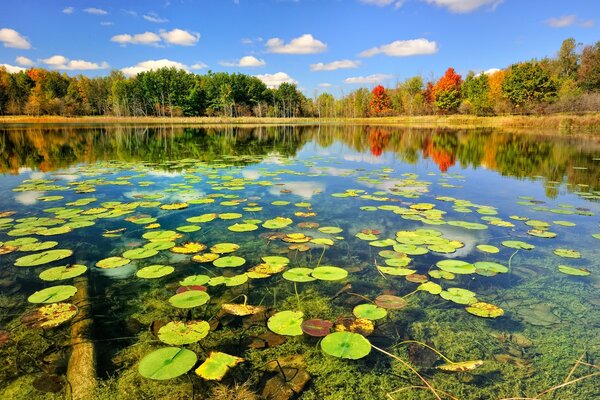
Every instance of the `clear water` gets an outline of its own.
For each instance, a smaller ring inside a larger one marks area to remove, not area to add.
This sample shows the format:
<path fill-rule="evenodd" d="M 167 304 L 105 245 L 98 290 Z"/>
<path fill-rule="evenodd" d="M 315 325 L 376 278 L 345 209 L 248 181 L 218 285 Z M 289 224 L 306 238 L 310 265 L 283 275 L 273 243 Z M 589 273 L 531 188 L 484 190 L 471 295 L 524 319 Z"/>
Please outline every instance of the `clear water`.
<path fill-rule="evenodd" d="M 215 128 L 143 127 L 53 127 L 41 128 L 7 128 L 0 130 L 0 213 L 0 243 L 25 238 L 59 242 L 53 249 L 71 249 L 72 256 L 36 266 L 14 266 L 21 257 L 42 252 L 5 244 L 0 260 L 0 397 L 6 398 L 64 398 L 74 389 L 67 382 L 66 366 L 75 343 L 92 343 L 96 354 L 97 398 L 232 398 L 273 398 L 273 386 L 295 391 L 301 399 L 435 399 L 418 377 L 401 362 L 376 350 L 383 349 L 413 366 L 444 398 L 489 399 L 532 396 L 570 380 L 587 377 L 544 396 L 556 399 L 591 399 L 600 396 L 597 370 L 600 353 L 600 240 L 592 235 L 600 233 L 600 140 L 526 135 L 490 130 L 424 130 L 352 126 Z M 373 347 L 368 355 L 355 361 L 324 354 L 319 338 L 304 334 L 293 336 L 268 335 L 267 318 L 282 310 L 301 311 L 304 319 L 323 319 L 339 324 L 341 318 L 352 318 L 359 304 L 372 304 L 382 294 L 404 297 L 408 304 L 373 322 L 374 330 L 367 338 Z M 164 323 L 205 319 L 212 330 L 199 342 L 178 346 L 193 351 L 199 359 L 187 375 L 160 382 L 145 378 L 137 371 L 141 358 L 167 345 L 156 336 Z M 69 301 L 88 309 L 93 331 L 84 338 L 72 338 L 71 321 L 50 329 L 31 328 L 21 320 L 42 305 L 27 302 L 32 293 L 54 286 L 75 284 L 80 292 Z M 398 275 L 385 267 L 406 256 L 392 252 L 392 242 L 378 244 L 356 237 L 359 232 L 374 234 L 378 240 L 396 239 L 396 232 L 424 229 L 455 244 L 449 249 L 417 244 L 426 254 L 409 256 L 411 273 Z M 115 268 L 97 268 L 96 262 L 149 244 L 143 234 L 168 230 L 180 233 L 175 243 L 199 242 L 208 248 L 195 254 L 176 254 L 168 249 Z M 214 279 L 203 285 L 210 296 L 209 303 L 189 309 L 176 308 L 169 302 L 186 276 L 205 275 Z M 205 380 L 193 372 L 215 350 L 245 359 L 229 370 L 220 383 Z M 226 242 L 241 246 L 231 255 L 244 258 L 242 266 L 227 268 L 191 261 L 192 255 L 209 253 L 212 245 Z M 341 279 L 294 283 L 282 277 L 287 269 L 335 265 L 349 273 Z M 500 307 L 502 316 L 488 319 L 468 313 L 466 307 L 442 296 L 452 288 L 468 289 L 478 301 Z M 472 268 L 439 279 L 437 263 L 443 259 L 498 263 L 508 270 L 495 274 Z M 288 257 L 284 270 L 264 277 L 245 276 L 266 255 Z M 86 265 L 84 275 L 59 281 L 44 281 L 38 276 L 46 269 L 71 264 Z M 406 340 L 422 341 L 455 362 L 482 360 L 484 364 L 470 371 L 449 373 L 437 368 L 448 361 L 424 346 Z M 267 310 L 247 317 L 229 316 L 221 310 L 222 303 L 244 303 L 244 294 L 248 304 L 265 306 Z M 148 265 L 174 266 L 173 273 L 154 279 L 141 278 L 135 273 Z M 187 218 L 212 213 L 238 218 L 192 223 Z M 279 216 L 293 221 L 281 229 L 267 229 L 261 224 Z M 425 279 L 441 286 L 442 295 L 417 289 Z M 249 220 L 257 229 L 236 233 L 227 228 Z M 536 247 L 530 250 L 509 248 L 506 241 L 521 241 Z M 331 240 L 333 244 L 325 246 L 295 234 Z M 47 227 L 39 227 L 32 217 L 54 218 Z M 332 234 L 306 223 L 342 229 Z M 193 232 L 178 232 L 177 228 L 192 225 L 202 228 Z M 277 360 L 288 375 L 284 381 L 272 360 Z M 495 245 L 496 253 L 483 252 L 477 245 Z M 183 208 L 167 211 L 160 206 L 179 203 Z M 557 249 L 569 250 L 570 259 L 554 254 Z M 47 229 L 74 225 L 49 236 Z M 81 199 L 91 199 L 86 205 L 67 205 Z M 232 278 L 225 286 L 216 276 Z M 225 397 L 237 387 L 239 397 Z"/>

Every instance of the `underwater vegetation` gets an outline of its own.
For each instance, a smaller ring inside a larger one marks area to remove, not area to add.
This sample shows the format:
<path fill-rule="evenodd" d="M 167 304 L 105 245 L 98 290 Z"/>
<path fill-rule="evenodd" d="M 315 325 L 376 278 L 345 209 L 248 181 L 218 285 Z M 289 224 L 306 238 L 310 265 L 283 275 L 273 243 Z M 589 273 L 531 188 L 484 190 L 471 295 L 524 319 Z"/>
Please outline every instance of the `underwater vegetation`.
<path fill-rule="evenodd" d="M 139 154 L 110 152 L 110 158 L 66 165 L 52 173 L 27 170 L 0 178 L 0 358 L 0 394 L 1 398 L 80 399 L 328 399 L 590 399 L 598 397 L 600 296 L 599 195 L 597 186 L 575 186 L 525 173 L 530 182 L 502 176 L 492 170 L 453 166 L 452 156 L 444 156 L 443 172 L 426 155 L 457 148 L 461 134 L 438 135 L 411 164 L 385 148 L 404 139 L 390 133 L 374 152 L 351 149 L 333 134 L 285 144 L 285 131 L 244 152 L 240 143 L 253 143 L 254 138 L 210 132 L 213 152 L 180 156 L 169 146 L 153 148 L 146 159 L 140 156 L 148 138 L 138 137 Z M 599 176 L 600 158 L 584 155 L 589 176 Z M 514 148 L 510 151 L 548 155 L 557 143 L 549 142 L 537 150 Z"/>

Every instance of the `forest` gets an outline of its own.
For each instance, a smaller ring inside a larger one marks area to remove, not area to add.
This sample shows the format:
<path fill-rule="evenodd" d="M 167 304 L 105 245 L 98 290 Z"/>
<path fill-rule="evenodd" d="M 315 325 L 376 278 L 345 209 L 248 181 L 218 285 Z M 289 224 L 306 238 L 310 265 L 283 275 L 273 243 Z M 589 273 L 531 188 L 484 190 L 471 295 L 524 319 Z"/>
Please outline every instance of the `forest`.
<path fill-rule="evenodd" d="M 516 63 L 506 68 L 478 73 L 470 72 L 463 78 L 451 66 L 440 79 L 425 80 L 422 76 L 410 77 L 392 87 L 376 86 L 372 89 L 360 88 L 338 97 L 326 92 L 316 93 L 312 99 L 302 93 L 295 84 L 284 83 L 276 88 L 270 88 L 256 77 L 239 73 L 209 72 L 204 76 L 173 68 L 165 68 L 143 72 L 129 78 L 119 71 L 113 71 L 107 76 L 91 78 L 83 75 L 69 76 L 58 71 L 35 68 L 11 74 L 0 66 L 0 115 L 118 116 L 132 117 L 147 116 L 167 117 L 198 116 L 244 117 L 248 116 L 289 118 L 300 117 L 331 118 L 357 118 L 407 115 L 460 114 L 480 115 L 543 114 L 566 112 L 600 112 L 600 42 L 584 46 L 569 38 L 564 41 L 554 57 Z"/>

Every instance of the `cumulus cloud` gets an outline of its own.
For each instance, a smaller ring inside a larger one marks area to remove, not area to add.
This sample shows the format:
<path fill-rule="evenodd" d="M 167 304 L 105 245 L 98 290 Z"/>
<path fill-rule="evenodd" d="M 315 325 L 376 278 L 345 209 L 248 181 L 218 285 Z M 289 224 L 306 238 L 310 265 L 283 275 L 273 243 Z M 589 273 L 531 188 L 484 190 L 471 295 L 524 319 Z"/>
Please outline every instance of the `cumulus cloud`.
<path fill-rule="evenodd" d="M 17 64 L 27 67 L 32 66 L 35 64 L 32 60 L 26 57 L 22 56 L 17 56 L 16 59 Z"/>
<path fill-rule="evenodd" d="M 590 28 L 594 26 L 594 20 L 581 20 L 577 18 L 575 14 L 571 15 L 565 15 L 560 17 L 556 17 L 550 18 L 545 21 L 546 25 L 547 25 L 553 28 L 563 28 L 571 26 L 576 24 L 582 27 L 586 28 Z"/>
<path fill-rule="evenodd" d="M 430 4 L 434 4 L 440 7 L 445 7 L 450 11 L 454 13 L 468 13 L 473 11 L 483 6 L 488 6 L 490 9 L 495 10 L 495 8 L 503 2 L 503 0 L 426 0 L 426 2 Z"/>
<path fill-rule="evenodd" d="M 374 74 L 372 75 L 365 76 L 349 77 L 344 80 L 345 83 L 354 84 L 371 84 L 380 83 L 393 77 L 393 75 L 385 74 Z"/>
<path fill-rule="evenodd" d="M 158 34 L 151 32 L 145 32 L 138 34 L 133 35 L 127 34 L 122 34 L 116 35 L 111 38 L 111 41 L 118 43 L 122 45 L 129 44 L 155 45 L 161 42 L 161 38 Z"/>
<path fill-rule="evenodd" d="M 71 60 L 61 55 L 55 55 L 48 58 L 42 60 L 42 62 L 48 66 L 48 67 L 60 70 L 91 70 L 106 69 L 110 67 L 108 63 L 104 62 L 99 64 L 97 63 L 84 60 Z"/>
<path fill-rule="evenodd" d="M 229 67 L 260 67 L 266 65 L 266 62 L 253 56 L 245 56 L 234 62 L 220 62 L 221 65 Z"/>
<path fill-rule="evenodd" d="M 428 55 L 437 53 L 438 50 L 437 43 L 423 38 L 407 40 L 398 40 L 391 43 L 369 49 L 364 51 L 359 54 L 362 57 L 371 57 L 378 54 L 383 54 L 388 56 L 401 57 L 420 55 Z"/>
<path fill-rule="evenodd" d="M 344 60 L 335 61 L 328 63 L 318 63 L 310 65 L 310 71 L 333 71 L 339 69 L 347 69 L 356 68 L 360 65 L 360 61 L 355 61 L 346 59 Z"/>
<path fill-rule="evenodd" d="M 130 67 L 122 68 L 121 70 L 125 75 L 129 76 L 133 76 L 139 73 L 161 68 L 165 67 L 170 68 L 174 67 L 175 68 L 184 70 L 188 71 L 190 69 L 186 65 L 179 62 L 174 61 L 166 59 L 161 59 L 159 60 L 147 60 L 139 63 L 134 66 Z"/>
<path fill-rule="evenodd" d="M 360 0 L 360 2 L 365 4 L 378 6 L 379 7 L 383 7 L 388 6 L 393 4 L 395 8 L 399 8 L 404 4 L 404 0 Z"/>
<path fill-rule="evenodd" d="M 98 8 L 91 7 L 83 10 L 84 12 L 95 15 L 107 15 L 108 13 L 106 10 Z"/>
<path fill-rule="evenodd" d="M 4 47 L 10 48 L 29 49 L 31 48 L 31 45 L 27 39 L 18 32 L 12 29 L 8 28 L 2 28 L 0 31 L 0 42 L 3 42 Z"/>
<path fill-rule="evenodd" d="M 0 67 L 4 68 L 8 73 L 17 73 L 25 70 L 25 68 L 8 64 L 0 64 Z"/>
<path fill-rule="evenodd" d="M 75 10 L 74 7 L 67 7 L 63 9 L 62 12 L 66 14 L 72 14 L 74 11 Z"/>
<path fill-rule="evenodd" d="M 286 44 L 283 39 L 277 38 L 272 38 L 267 41 L 266 44 L 267 51 L 272 53 L 287 54 L 312 54 L 324 52 L 327 48 L 327 45 L 319 40 L 315 39 L 311 34 L 305 34 L 297 38 L 292 39 L 289 43 Z"/>
<path fill-rule="evenodd" d="M 150 13 L 143 15 L 143 18 L 148 21 L 150 22 L 157 23 L 164 23 L 168 22 L 168 19 L 164 18 L 162 18 L 157 14 L 153 12 L 150 12 Z"/>
<path fill-rule="evenodd" d="M 176 28 L 170 31 L 161 30 L 160 35 L 164 41 L 170 44 L 185 46 L 192 46 L 196 44 L 200 38 L 200 34 L 198 33 L 189 32 L 185 30 L 179 29 Z"/>
<path fill-rule="evenodd" d="M 198 62 L 194 64 L 189 68 L 193 70 L 198 70 L 203 69 L 208 67 L 208 65 L 202 62 Z"/>
<path fill-rule="evenodd" d="M 279 87 L 283 83 L 298 83 L 287 74 L 283 72 L 278 72 L 274 74 L 269 74 L 255 75 L 255 77 L 259 79 L 265 83 L 269 88 L 275 88 Z"/>

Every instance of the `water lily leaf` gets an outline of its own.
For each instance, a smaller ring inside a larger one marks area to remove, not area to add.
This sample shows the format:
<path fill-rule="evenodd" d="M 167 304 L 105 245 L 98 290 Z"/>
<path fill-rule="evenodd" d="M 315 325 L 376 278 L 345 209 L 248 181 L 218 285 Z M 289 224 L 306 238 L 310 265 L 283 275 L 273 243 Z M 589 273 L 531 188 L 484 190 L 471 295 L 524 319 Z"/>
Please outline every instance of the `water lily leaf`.
<path fill-rule="evenodd" d="M 519 241 L 503 241 L 502 244 L 504 246 L 510 248 L 522 250 L 531 250 L 535 248 L 535 246 L 531 244 L 525 242 Z"/>
<path fill-rule="evenodd" d="M 408 305 L 407 301 L 400 297 L 391 295 L 379 295 L 375 300 L 375 304 L 380 307 L 386 309 L 392 309 L 392 310 L 404 308 Z"/>
<path fill-rule="evenodd" d="M 223 214 L 219 214 L 219 218 L 224 220 L 228 220 L 237 219 L 241 218 L 243 215 L 239 213 L 221 213 Z"/>
<path fill-rule="evenodd" d="M 138 368 L 139 374 L 146 378 L 156 380 L 165 380 L 175 378 L 188 372 L 197 362 L 197 356 L 193 351 L 181 348 L 173 347 L 166 347 L 157 350 L 145 356 L 141 361 Z"/>
<path fill-rule="evenodd" d="M 193 275 L 185 278 L 178 283 L 182 286 L 201 286 L 206 284 L 210 279 L 210 277 L 206 275 Z"/>
<path fill-rule="evenodd" d="M 332 239 L 326 238 L 314 238 L 310 240 L 311 243 L 326 246 L 332 246 L 334 245 L 334 241 Z"/>
<path fill-rule="evenodd" d="M 248 276 L 245 272 L 241 274 L 229 277 L 222 277 L 223 279 L 223 283 L 228 287 L 233 287 L 237 286 L 242 285 L 248 281 Z M 208 283 L 209 285 L 214 286 L 213 283 L 213 277 Z"/>
<path fill-rule="evenodd" d="M 591 274 L 591 272 L 583 268 L 576 268 L 564 265 L 559 265 L 558 268 L 559 272 L 569 275 L 578 276 L 587 276 Z"/>
<path fill-rule="evenodd" d="M 236 357 L 225 353 L 217 352 L 211 352 L 206 360 L 196 369 L 195 373 L 204 379 L 209 380 L 215 380 L 220 381 L 226 374 L 230 368 L 234 367 L 240 363 L 244 362 L 243 358 Z"/>
<path fill-rule="evenodd" d="M 321 266 L 312 270 L 312 276 L 317 279 L 327 281 L 334 281 L 343 279 L 347 277 L 348 273 L 347 271 L 341 268 L 333 266 Z"/>
<path fill-rule="evenodd" d="M 214 213 L 208 213 L 210 214 L 205 214 L 198 216 L 187 218 L 186 221 L 192 223 L 203 223 L 212 221 L 217 218 L 218 214 Z"/>
<path fill-rule="evenodd" d="M 395 267 L 404 267 L 408 265 L 412 260 L 411 258 L 405 257 L 397 257 L 395 258 L 389 258 L 385 260 L 385 262 L 388 266 Z"/>
<path fill-rule="evenodd" d="M 330 332 L 331 328 L 333 327 L 333 323 L 329 321 L 320 319 L 313 319 L 304 321 L 301 325 L 301 328 L 304 333 L 310 336 L 317 337 L 323 337 L 327 336 Z"/>
<path fill-rule="evenodd" d="M 77 264 L 73 265 L 69 264 L 69 265 L 50 268 L 40 273 L 39 278 L 45 281 L 53 281 L 69 279 L 81 275 L 87 271 L 87 267 L 84 265 L 79 265 Z"/>
<path fill-rule="evenodd" d="M 254 224 L 247 223 L 243 223 L 239 224 L 235 224 L 228 227 L 228 230 L 235 232 L 246 232 L 253 231 L 258 229 L 258 226 Z"/>
<path fill-rule="evenodd" d="M 460 227 L 471 230 L 483 230 L 488 229 L 487 225 L 482 224 L 478 223 L 463 221 L 448 221 L 447 224 L 453 226 Z"/>
<path fill-rule="evenodd" d="M 40 290 L 34 293 L 27 298 L 30 303 L 54 303 L 62 301 L 67 299 L 73 296 L 77 292 L 77 288 L 75 286 L 67 285 L 59 285 Z"/>
<path fill-rule="evenodd" d="M 459 260 L 449 259 L 441 260 L 436 263 L 437 267 L 444 271 L 456 274 L 470 274 L 475 272 L 476 268 L 475 266 L 466 262 Z"/>
<path fill-rule="evenodd" d="M 169 298 L 169 303 L 175 307 L 184 309 L 197 307 L 206 304 L 210 300 L 210 296 L 206 292 L 193 290 L 194 291 L 188 291 L 177 294 Z"/>
<path fill-rule="evenodd" d="M 36 230 L 36 234 L 44 236 L 51 236 L 65 234 L 70 232 L 73 230 L 70 226 L 64 225 L 62 226 L 50 228 L 40 229 Z"/>
<path fill-rule="evenodd" d="M 160 209 L 165 210 L 177 210 L 184 209 L 189 207 L 189 204 L 187 203 L 173 203 L 169 204 L 164 204 L 160 206 Z"/>
<path fill-rule="evenodd" d="M 370 242 L 369 241 L 369 245 L 376 247 L 384 247 L 393 246 L 397 244 L 395 240 L 391 239 L 385 239 L 383 240 L 378 240 Z"/>
<path fill-rule="evenodd" d="M 256 306 L 244 304 L 222 304 L 221 307 L 223 311 L 229 314 L 237 316 L 244 316 L 257 314 L 266 311 L 266 307 L 262 306 Z"/>
<path fill-rule="evenodd" d="M 132 260 L 133 259 L 141 259 L 148 258 L 154 256 L 158 254 L 158 251 L 151 249 L 145 248 L 141 247 L 143 248 L 139 248 L 126 251 L 123 253 L 122 257 L 125 258 Z"/>
<path fill-rule="evenodd" d="M 26 244 L 24 244 L 18 247 L 18 250 L 21 251 L 25 252 L 38 251 L 48 250 L 53 248 L 57 246 L 59 242 L 53 241 L 47 241 L 43 242 L 38 242 Z"/>
<path fill-rule="evenodd" d="M 210 249 L 212 253 L 220 254 L 224 254 L 233 252 L 239 249 L 240 247 L 239 245 L 232 243 L 220 243 L 211 247 Z"/>
<path fill-rule="evenodd" d="M 147 232 L 142 235 L 143 238 L 150 241 L 156 241 L 173 242 L 177 239 L 182 237 L 182 235 L 174 231 L 167 230 L 165 231 L 157 231 Z"/>
<path fill-rule="evenodd" d="M 596 233 L 598 234 L 592 234 L 592 237 L 596 239 L 600 240 L 600 233 Z"/>
<path fill-rule="evenodd" d="M 37 266 L 50 263 L 56 261 L 64 259 L 71 256 L 74 252 L 72 250 L 64 249 L 59 249 L 55 250 L 50 250 L 44 251 L 40 253 L 33 254 L 21 257 L 16 260 L 14 265 L 22 267 L 30 267 Z"/>
<path fill-rule="evenodd" d="M 570 249 L 558 248 L 553 251 L 555 255 L 565 258 L 581 258 L 581 253 L 575 250 Z"/>
<path fill-rule="evenodd" d="M 195 225 L 183 225 L 185 226 L 180 226 L 176 228 L 177 231 L 185 233 L 190 233 L 195 232 L 201 230 L 201 226 Z"/>
<path fill-rule="evenodd" d="M 115 268 L 127 265 L 131 260 L 126 258 L 120 257 L 109 257 L 99 261 L 95 264 L 97 268 L 108 269 Z"/>
<path fill-rule="evenodd" d="M 226 257 L 221 257 L 213 261 L 213 265 L 220 268 L 230 268 L 242 266 L 246 261 L 244 258 L 236 256 L 224 256 Z"/>
<path fill-rule="evenodd" d="M 503 315 L 504 311 L 499 307 L 495 305 L 483 302 L 475 302 L 466 307 L 466 311 L 472 314 L 480 317 L 489 318 L 496 318 Z"/>
<path fill-rule="evenodd" d="M 358 318 L 363 318 L 371 320 L 376 320 L 381 319 L 387 316 L 387 312 L 385 308 L 372 304 L 361 304 L 356 306 L 353 310 L 353 314 Z"/>
<path fill-rule="evenodd" d="M 417 271 L 416 270 L 404 268 L 393 267 L 389 267 L 377 266 L 378 270 L 383 273 L 388 275 L 397 276 L 407 276 L 415 273 Z"/>
<path fill-rule="evenodd" d="M 180 246 L 176 246 L 171 248 L 170 251 L 177 254 L 192 254 L 197 253 L 206 249 L 207 247 L 206 245 L 196 242 L 187 242 Z"/>
<path fill-rule="evenodd" d="M 481 366 L 484 362 L 481 360 L 476 360 L 474 361 L 468 361 L 453 363 L 448 363 L 437 366 L 436 368 L 447 372 L 464 372 L 468 371 L 473 370 Z"/>
<path fill-rule="evenodd" d="M 140 278 L 149 279 L 156 279 L 171 274 L 175 269 L 174 267 L 165 265 L 151 265 L 146 267 L 142 268 L 136 272 L 136 276 Z"/>
<path fill-rule="evenodd" d="M 299 311 L 288 311 L 279 312 L 270 317 L 267 322 L 267 325 L 270 330 L 281 335 L 294 336 L 298 336 L 303 334 L 301 327 L 303 320 L 303 313 Z"/>
<path fill-rule="evenodd" d="M 369 234 L 361 232 L 359 232 L 354 236 L 362 240 L 369 241 L 374 241 L 378 239 L 378 236 L 374 234 L 370 233 Z"/>
<path fill-rule="evenodd" d="M 438 270 L 432 270 L 427 273 L 433 278 L 438 279 L 442 279 L 451 280 L 455 278 L 455 274 L 454 274 L 450 272 Z"/>
<path fill-rule="evenodd" d="M 475 293 L 465 289 L 459 288 L 451 288 L 446 291 L 441 291 L 440 296 L 446 300 L 448 300 L 458 304 L 471 304 L 476 302 Z"/>
<path fill-rule="evenodd" d="M 321 342 L 321 348 L 326 354 L 340 358 L 352 359 L 354 360 L 362 358 L 368 355 L 371 349 L 371 344 L 365 337 L 359 334 L 350 332 L 335 332 L 326 336 Z"/>
<path fill-rule="evenodd" d="M 498 273 L 504 273 L 508 272 L 508 267 L 498 263 L 485 261 L 480 261 L 473 264 L 475 266 L 477 274 L 485 276 L 492 276 Z"/>
<path fill-rule="evenodd" d="M 282 274 L 283 278 L 289 281 L 296 282 L 309 282 L 314 281 L 317 279 L 311 276 L 313 269 L 309 268 L 304 268 L 301 267 L 297 268 L 293 268 L 289 269 Z"/>
<path fill-rule="evenodd" d="M 495 246 L 489 245 L 476 245 L 477 249 L 484 252 L 494 254 L 499 252 L 501 250 Z"/>
<path fill-rule="evenodd" d="M 420 247 L 413 244 L 397 244 L 393 246 L 394 251 L 408 255 L 423 255 L 428 253 L 429 251 L 430 250 L 424 247 Z"/>
<path fill-rule="evenodd" d="M 195 255 L 192 257 L 192 261 L 200 263 L 206 263 L 211 262 L 219 258 L 219 254 L 210 253 L 207 253 L 203 254 Z"/>
<path fill-rule="evenodd" d="M 544 230 L 538 229 L 534 229 L 532 230 L 528 230 L 527 233 L 532 236 L 543 238 L 554 238 L 558 235 L 556 233 Z"/>
<path fill-rule="evenodd" d="M 158 332 L 158 338 L 163 342 L 170 345 L 179 346 L 197 342 L 207 336 L 210 330 L 210 326 L 208 322 L 204 321 L 191 321 L 187 322 L 179 321 L 172 321 L 161 327 Z"/>
<path fill-rule="evenodd" d="M 43 306 L 32 312 L 22 317 L 22 322 L 27 326 L 31 328 L 40 328 L 44 329 L 56 327 L 72 319 L 77 314 L 78 309 L 75 305 L 68 303 L 54 303 Z"/>
<path fill-rule="evenodd" d="M 289 225 L 293 222 L 292 219 L 283 217 L 276 217 L 276 218 L 265 221 L 262 226 L 265 228 L 270 229 L 281 229 L 288 226 Z"/>
<path fill-rule="evenodd" d="M 441 293 L 442 292 L 442 288 L 439 284 L 432 282 L 424 282 L 416 289 L 418 290 L 425 291 L 431 294 L 432 294 L 436 295 Z"/>
<path fill-rule="evenodd" d="M 157 251 L 166 250 L 170 249 L 176 245 L 175 242 L 165 241 L 155 241 L 157 242 L 152 242 L 148 243 L 143 246 L 144 248 Z"/>
<path fill-rule="evenodd" d="M 343 232 L 343 229 L 338 227 L 326 226 L 324 227 L 322 227 L 318 228 L 319 231 L 323 233 L 330 234 L 337 234 Z"/>

